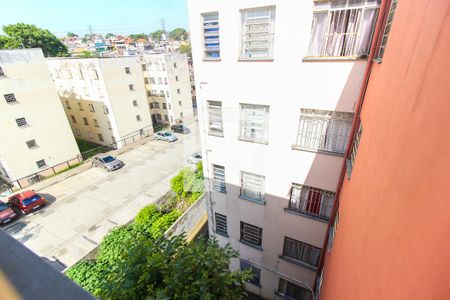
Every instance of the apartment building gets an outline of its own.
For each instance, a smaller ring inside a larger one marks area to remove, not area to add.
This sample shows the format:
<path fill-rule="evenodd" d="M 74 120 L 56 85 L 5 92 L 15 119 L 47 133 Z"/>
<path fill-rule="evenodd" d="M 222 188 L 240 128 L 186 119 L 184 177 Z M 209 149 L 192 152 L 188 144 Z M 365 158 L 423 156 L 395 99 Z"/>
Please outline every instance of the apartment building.
<path fill-rule="evenodd" d="M 450 168 L 450 104 L 449 100 L 450 90 L 450 50 L 449 1 L 433 1 L 425 5 L 423 1 L 415 0 L 403 1 L 392 0 L 384 2 L 383 25 L 380 29 L 366 93 L 361 106 L 360 121 L 355 126 L 355 134 L 341 191 L 338 198 L 339 204 L 331 229 L 325 258 L 320 296 L 320 300 L 374 299 L 450 299 L 450 289 L 448 285 L 450 265 L 449 255 L 450 251 L 449 233 L 450 223 Z"/>
<path fill-rule="evenodd" d="M 0 180 L 9 183 L 63 162 L 76 158 L 79 153 L 78 147 L 72 134 L 57 93 L 54 87 L 41 49 L 19 49 L 17 50 L 0 50 L 0 57 Z"/>
<path fill-rule="evenodd" d="M 115 148 L 124 146 L 123 140 L 135 135 L 152 133 L 153 131 L 141 66 L 137 57 L 118 57 L 116 58 L 50 58 L 46 60 L 74 135 L 78 138 L 90 141 L 97 144 Z"/>
<path fill-rule="evenodd" d="M 255 277 L 247 284 L 248 291 L 265 299 L 311 299 L 337 189 L 356 105 L 367 62 L 373 30 L 381 1 L 372 0 L 348 1 L 332 1 L 246 0 L 237 2 L 189 0 L 188 2 L 205 177 L 209 178 L 208 209 L 210 234 L 218 239 L 221 244 L 230 243 L 240 254 L 240 258 L 232 261 L 230 269 L 251 269 Z"/>
<path fill-rule="evenodd" d="M 145 54 L 140 56 L 140 60 L 142 67 L 146 90 L 153 124 L 174 124 L 189 120 L 194 117 L 191 92 L 190 76 L 187 58 L 186 54 L 170 53 L 164 53 L 162 54 Z"/>

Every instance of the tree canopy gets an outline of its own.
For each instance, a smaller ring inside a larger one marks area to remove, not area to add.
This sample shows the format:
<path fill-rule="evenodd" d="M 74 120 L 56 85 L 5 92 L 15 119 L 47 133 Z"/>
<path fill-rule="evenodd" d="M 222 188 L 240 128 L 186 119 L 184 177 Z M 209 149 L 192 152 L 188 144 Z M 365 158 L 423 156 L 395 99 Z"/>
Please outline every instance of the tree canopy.
<path fill-rule="evenodd" d="M 142 33 L 140 34 L 130 34 L 129 37 L 134 40 L 140 39 L 144 39 L 147 40 L 148 38 L 146 34 Z"/>
<path fill-rule="evenodd" d="M 73 37 L 78 36 L 78 35 L 72 32 L 68 32 L 67 35 L 69 37 Z"/>
<path fill-rule="evenodd" d="M 108 39 L 115 36 L 115 34 L 113 33 L 106 33 L 105 38 Z"/>
<path fill-rule="evenodd" d="M 32 48 L 41 48 L 45 56 L 68 56 L 68 49 L 56 36 L 46 29 L 43 29 L 31 24 L 18 23 L 4 26 L 2 28 L 6 35 L 0 35 L 0 48 L 3 49 Z"/>
<path fill-rule="evenodd" d="M 182 44 L 184 45 L 180 45 L 179 50 L 179 52 L 183 54 L 187 54 L 189 56 L 193 55 L 192 54 L 191 45 L 189 44 Z"/>
<path fill-rule="evenodd" d="M 161 29 L 151 33 L 150 35 L 154 40 L 161 41 L 162 39 L 162 34 L 164 34 L 164 31 Z"/>
<path fill-rule="evenodd" d="M 187 40 L 188 36 L 188 35 L 185 29 L 181 28 L 177 28 L 173 30 L 172 30 L 169 35 L 170 37 L 171 38 L 178 41 L 182 41 Z"/>

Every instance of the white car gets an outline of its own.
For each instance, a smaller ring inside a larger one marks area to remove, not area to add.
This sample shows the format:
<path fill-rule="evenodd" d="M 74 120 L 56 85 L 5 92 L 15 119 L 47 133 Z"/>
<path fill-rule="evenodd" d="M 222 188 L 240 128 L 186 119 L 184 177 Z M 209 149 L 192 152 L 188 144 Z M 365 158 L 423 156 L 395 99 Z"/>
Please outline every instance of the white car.
<path fill-rule="evenodd" d="M 169 131 L 161 131 L 154 134 L 154 135 L 157 140 L 162 140 L 170 142 L 173 142 L 179 139 Z"/>
<path fill-rule="evenodd" d="M 200 153 L 195 153 L 190 157 L 188 158 L 187 162 L 191 164 L 197 164 L 202 161 L 202 154 Z"/>

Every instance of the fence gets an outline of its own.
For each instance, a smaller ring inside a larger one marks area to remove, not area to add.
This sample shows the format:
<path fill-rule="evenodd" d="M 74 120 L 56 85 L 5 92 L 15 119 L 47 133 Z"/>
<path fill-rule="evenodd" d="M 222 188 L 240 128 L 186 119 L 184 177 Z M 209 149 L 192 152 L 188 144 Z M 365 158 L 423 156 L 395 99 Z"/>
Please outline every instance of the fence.
<path fill-rule="evenodd" d="M 118 149 L 125 146 L 132 144 L 136 142 L 152 136 L 153 132 L 153 126 L 151 125 L 140 129 L 127 135 L 123 138 L 121 140 L 117 141 L 114 143 L 112 145 L 114 149 Z"/>

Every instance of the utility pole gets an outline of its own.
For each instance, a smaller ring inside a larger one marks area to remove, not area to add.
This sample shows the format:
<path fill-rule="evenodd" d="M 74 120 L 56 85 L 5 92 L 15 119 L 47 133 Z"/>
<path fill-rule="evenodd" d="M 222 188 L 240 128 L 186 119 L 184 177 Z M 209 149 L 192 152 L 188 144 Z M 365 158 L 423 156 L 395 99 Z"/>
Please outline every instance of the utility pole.
<path fill-rule="evenodd" d="M 165 42 L 167 40 L 167 36 L 165 28 L 165 22 L 163 18 L 161 19 L 162 33 L 163 34 L 162 38 Z"/>
<path fill-rule="evenodd" d="M 91 25 L 88 25 L 88 27 L 90 34 L 90 39 L 92 42 L 93 34 L 93 30 Z"/>

